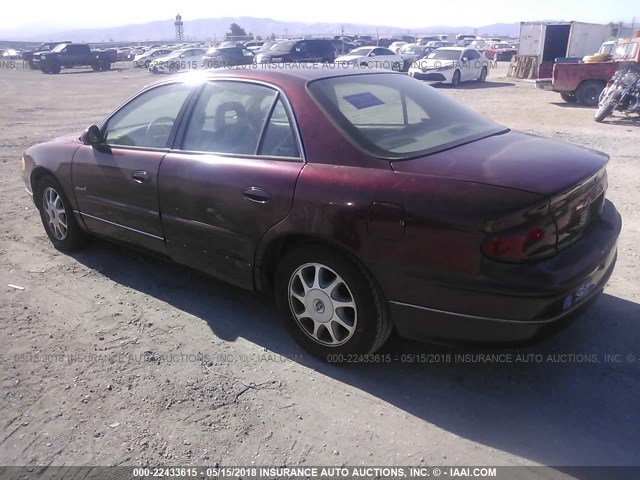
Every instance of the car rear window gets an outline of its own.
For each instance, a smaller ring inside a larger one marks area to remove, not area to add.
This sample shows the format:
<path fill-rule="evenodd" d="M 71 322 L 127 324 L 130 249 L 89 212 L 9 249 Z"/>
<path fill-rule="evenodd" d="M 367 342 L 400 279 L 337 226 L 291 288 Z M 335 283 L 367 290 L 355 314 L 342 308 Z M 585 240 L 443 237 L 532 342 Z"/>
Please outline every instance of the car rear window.
<path fill-rule="evenodd" d="M 326 114 L 352 142 L 375 156 L 392 160 L 407 159 L 430 154 L 503 132 L 508 130 L 472 111 L 420 81 L 398 74 L 375 73 L 364 75 L 354 75 L 326 78 L 310 82 L 308 86 L 310 93 Z"/>

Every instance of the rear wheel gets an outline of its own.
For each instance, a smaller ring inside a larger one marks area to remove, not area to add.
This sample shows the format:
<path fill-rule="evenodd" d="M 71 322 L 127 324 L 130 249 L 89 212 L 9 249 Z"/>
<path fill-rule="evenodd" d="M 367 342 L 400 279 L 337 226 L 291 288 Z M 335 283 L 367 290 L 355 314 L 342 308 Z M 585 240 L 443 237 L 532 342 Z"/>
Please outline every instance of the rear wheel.
<path fill-rule="evenodd" d="M 39 210 L 42 222 L 46 232 L 50 240 L 57 249 L 64 251 L 73 251 L 83 246 L 86 242 L 87 236 L 76 222 L 73 212 L 60 184 L 51 176 L 47 175 L 40 180 L 34 193 L 36 196 L 36 203 Z"/>
<path fill-rule="evenodd" d="M 276 272 L 276 299 L 288 331 L 303 348 L 313 355 L 324 360 L 339 361 L 341 355 L 372 353 L 383 345 L 390 333 L 391 326 L 381 292 L 369 274 L 357 262 L 324 245 L 308 244 L 290 251 L 281 261 Z"/>
<path fill-rule="evenodd" d="M 592 80 L 581 83 L 576 92 L 577 101 L 583 105 L 591 107 L 597 106 L 600 94 L 604 88 L 604 84 L 601 82 Z"/>

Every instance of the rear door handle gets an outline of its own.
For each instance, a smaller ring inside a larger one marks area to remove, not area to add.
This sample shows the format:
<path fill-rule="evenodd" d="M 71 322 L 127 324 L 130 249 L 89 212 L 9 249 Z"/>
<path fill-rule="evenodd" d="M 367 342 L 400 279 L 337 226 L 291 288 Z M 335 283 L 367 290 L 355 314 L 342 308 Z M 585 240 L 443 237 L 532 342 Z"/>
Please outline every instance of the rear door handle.
<path fill-rule="evenodd" d="M 138 183 L 142 183 L 146 182 L 149 178 L 149 176 L 148 172 L 140 170 L 132 172 L 132 178 Z"/>
<path fill-rule="evenodd" d="M 248 187 L 243 190 L 244 196 L 251 201 L 258 203 L 265 203 L 269 202 L 271 198 L 271 194 L 266 190 L 262 188 L 258 187 Z"/>

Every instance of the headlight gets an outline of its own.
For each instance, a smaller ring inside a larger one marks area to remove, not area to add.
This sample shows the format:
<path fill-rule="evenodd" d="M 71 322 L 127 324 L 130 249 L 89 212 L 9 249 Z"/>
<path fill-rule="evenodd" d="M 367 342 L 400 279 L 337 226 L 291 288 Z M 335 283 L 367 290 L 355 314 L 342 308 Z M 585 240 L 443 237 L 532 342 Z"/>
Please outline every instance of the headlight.
<path fill-rule="evenodd" d="M 622 81 L 625 86 L 630 86 L 634 84 L 637 80 L 637 76 L 634 72 L 629 72 L 623 77 Z"/>

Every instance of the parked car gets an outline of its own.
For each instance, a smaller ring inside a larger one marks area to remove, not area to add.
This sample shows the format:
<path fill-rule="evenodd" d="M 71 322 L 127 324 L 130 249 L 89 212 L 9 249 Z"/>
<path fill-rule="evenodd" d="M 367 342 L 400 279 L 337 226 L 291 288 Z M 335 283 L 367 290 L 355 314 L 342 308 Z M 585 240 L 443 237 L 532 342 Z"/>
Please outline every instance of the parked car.
<path fill-rule="evenodd" d="M 263 41 L 254 40 L 246 42 L 242 45 L 246 48 L 255 52 L 261 49 L 265 42 Z"/>
<path fill-rule="evenodd" d="M 202 67 L 207 69 L 246 65 L 252 65 L 255 61 L 255 55 L 253 51 L 243 47 L 219 47 L 208 50 L 202 59 Z"/>
<path fill-rule="evenodd" d="M 474 80 L 484 82 L 488 74 L 489 63 L 486 57 L 475 49 L 459 47 L 448 47 L 434 50 L 426 57 L 413 63 L 409 69 L 409 76 L 434 83 L 450 84 L 455 88 L 462 82 Z"/>
<path fill-rule="evenodd" d="M 8 48 L 10 49 L 1 49 L 1 59 L 4 60 L 17 60 L 22 58 L 22 55 L 20 51 L 12 48 Z"/>
<path fill-rule="evenodd" d="M 290 67 L 213 72 L 196 83 L 191 75 L 177 75 L 143 89 L 97 126 L 28 148 L 22 158 L 22 177 L 33 198 L 48 237 L 56 248 L 66 252 L 81 248 L 90 234 L 129 244 L 205 272 L 236 285 L 274 296 L 288 330 L 305 349 L 321 358 L 338 362 L 350 355 L 375 352 L 393 330 L 408 338 L 505 342 L 533 338 L 580 311 L 599 295 L 614 269 L 621 219 L 613 204 L 605 199 L 607 154 L 510 130 L 463 107 L 451 98 L 407 76 L 391 72 L 341 72 L 334 69 L 303 69 Z"/>
<path fill-rule="evenodd" d="M 133 60 L 133 64 L 134 68 L 144 68 L 148 69 L 150 64 L 154 59 L 162 57 L 169 54 L 173 51 L 169 48 L 157 47 L 158 48 L 153 48 L 136 55 Z"/>
<path fill-rule="evenodd" d="M 500 61 L 511 61 L 512 57 L 517 54 L 517 50 L 513 49 L 510 44 L 506 43 L 493 43 L 490 47 L 485 49 L 483 53 L 488 59 Z"/>
<path fill-rule="evenodd" d="M 263 51 L 256 55 L 256 63 L 262 63 L 308 62 L 334 62 L 336 55 L 336 51 L 332 44 L 329 40 L 315 39 L 306 39 L 302 40 L 292 40 L 279 42 L 274 45 L 267 51 Z"/>
<path fill-rule="evenodd" d="M 458 35 L 456 38 L 456 45 L 461 47 L 465 47 L 470 45 L 472 42 L 476 40 L 476 36 L 474 35 L 469 35 L 461 34 L 463 35 Z"/>
<path fill-rule="evenodd" d="M 32 59 L 34 67 L 40 69 L 43 73 L 58 74 L 62 68 L 70 68 L 84 66 L 90 66 L 96 71 L 101 71 L 110 70 L 111 63 L 115 61 L 115 51 L 103 51 L 91 50 L 88 44 L 74 43 L 68 44 L 59 44 L 49 52 L 41 52 Z"/>
<path fill-rule="evenodd" d="M 425 45 L 413 44 L 406 44 L 401 48 L 400 55 L 403 60 L 403 71 L 407 70 L 413 62 L 428 55 L 432 50 L 431 48 Z"/>
<path fill-rule="evenodd" d="M 368 46 L 370 47 L 360 47 L 353 50 L 347 54 L 336 58 L 335 61 L 336 65 L 340 65 L 369 68 L 378 68 L 398 71 L 402 71 L 404 67 L 404 59 L 399 55 L 386 48 Z"/>
<path fill-rule="evenodd" d="M 400 52 L 402 47 L 408 43 L 409 42 L 403 41 L 396 41 L 392 43 L 387 47 L 393 52 L 396 53 L 396 54 Z"/>
<path fill-rule="evenodd" d="M 36 67 L 33 61 L 33 57 L 43 52 L 51 51 L 55 47 L 60 44 L 66 44 L 73 43 L 70 41 L 62 41 L 60 42 L 50 42 L 44 43 L 34 50 L 30 50 L 22 52 L 22 59 L 29 64 L 30 68 L 35 69 Z"/>
<path fill-rule="evenodd" d="M 175 73 L 182 70 L 194 70 L 201 67 L 206 50 L 199 48 L 184 48 L 172 52 L 166 56 L 157 58 L 150 63 L 149 68 L 149 72 L 156 74 L 164 74 Z"/>
<path fill-rule="evenodd" d="M 357 47 L 354 43 L 339 39 L 337 40 L 330 40 L 330 41 L 334 47 L 337 55 L 344 55 L 352 50 Z"/>
<path fill-rule="evenodd" d="M 426 36 L 418 38 L 417 43 L 420 45 L 426 45 L 430 42 L 436 41 L 436 42 L 441 40 L 438 36 Z"/>

